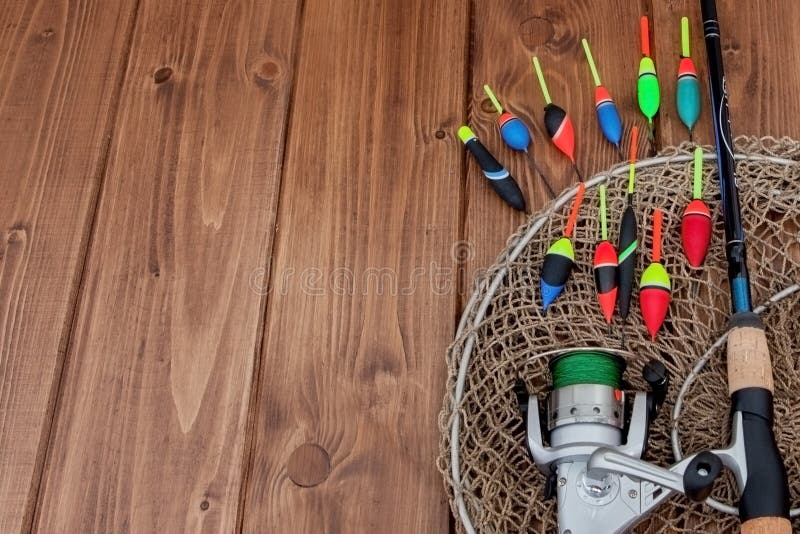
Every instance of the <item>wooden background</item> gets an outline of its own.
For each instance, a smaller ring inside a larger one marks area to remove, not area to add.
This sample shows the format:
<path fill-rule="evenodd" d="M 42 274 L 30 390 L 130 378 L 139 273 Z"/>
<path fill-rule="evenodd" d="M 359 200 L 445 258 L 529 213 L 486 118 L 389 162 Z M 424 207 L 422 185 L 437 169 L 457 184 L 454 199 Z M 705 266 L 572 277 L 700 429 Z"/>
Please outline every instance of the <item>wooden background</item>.
<path fill-rule="evenodd" d="M 681 15 L 691 16 L 695 60 L 706 85 L 698 2 L 691 0 L 382 1 L 286 0 L 190 2 L 151 0 L 6 0 L 0 12 L 0 524 L 0 532 L 446 532 L 452 524 L 435 458 L 438 451 L 437 417 L 444 393 L 444 355 L 475 272 L 489 265 L 525 215 L 510 211 L 489 188 L 454 133 L 466 121 L 516 174 L 534 210 L 549 200 L 525 161 L 503 149 L 481 86 L 489 82 L 507 106 L 535 127 L 535 156 L 559 190 L 575 180 L 566 160 L 542 136 L 542 99 L 528 60 L 540 56 L 554 100 L 570 111 L 577 131 L 578 164 L 587 176 L 619 160 L 595 125 L 591 81 L 579 40 L 588 36 L 605 84 L 615 97 L 626 125 L 642 122 L 635 105 L 639 15 L 651 15 L 654 53 L 665 97 L 656 128 L 657 147 L 687 140 L 673 105 Z M 799 137 L 800 9 L 794 1 L 719 0 L 734 133 Z M 696 140 L 712 143 L 706 99 Z"/>

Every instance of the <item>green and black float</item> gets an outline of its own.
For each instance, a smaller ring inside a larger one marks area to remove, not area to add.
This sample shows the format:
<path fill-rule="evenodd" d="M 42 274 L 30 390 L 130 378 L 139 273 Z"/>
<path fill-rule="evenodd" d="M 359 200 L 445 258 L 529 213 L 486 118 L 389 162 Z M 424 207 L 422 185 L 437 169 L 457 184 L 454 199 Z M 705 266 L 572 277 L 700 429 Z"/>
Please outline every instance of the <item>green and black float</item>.
<path fill-rule="evenodd" d="M 621 219 L 618 240 L 618 290 L 617 294 L 618 300 L 619 314 L 623 321 L 628 317 L 634 282 L 638 241 L 638 229 L 634 205 L 635 171 L 635 165 L 637 157 L 638 127 L 634 126 L 632 130 L 630 152 L 629 177 L 626 206 Z"/>

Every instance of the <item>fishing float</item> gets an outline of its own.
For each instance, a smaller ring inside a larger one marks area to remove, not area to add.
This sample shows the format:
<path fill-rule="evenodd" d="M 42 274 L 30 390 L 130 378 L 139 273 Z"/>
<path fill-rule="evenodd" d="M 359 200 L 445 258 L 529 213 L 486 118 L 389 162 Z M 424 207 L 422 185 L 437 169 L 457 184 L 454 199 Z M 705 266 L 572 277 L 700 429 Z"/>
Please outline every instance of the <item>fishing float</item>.
<path fill-rule="evenodd" d="M 532 61 L 543 95 L 546 104 L 544 110 L 544 120 L 547 132 L 555 146 L 570 159 L 577 175 L 580 181 L 584 181 L 577 166 L 574 154 L 575 148 L 575 141 L 573 124 L 569 116 L 564 109 L 552 103 L 551 97 L 547 87 L 539 61 L 537 57 L 533 57 Z"/>
<path fill-rule="evenodd" d="M 654 211 L 653 230 L 653 241 L 651 262 L 642 275 L 640 283 L 639 299 L 643 319 L 652 341 L 654 342 L 667 314 L 671 297 L 671 282 L 667 270 L 661 262 L 661 243 L 663 219 L 663 213 L 659 208 Z"/>
<path fill-rule="evenodd" d="M 526 207 L 525 199 L 517 183 L 511 174 L 497 160 L 481 142 L 470 128 L 465 125 L 458 128 L 458 135 L 467 149 L 475 158 L 481 168 L 482 172 L 498 195 L 509 205 L 516 210 L 525 211 Z"/>
<path fill-rule="evenodd" d="M 679 118 L 689 131 L 690 141 L 693 136 L 693 129 L 699 116 L 701 103 L 700 96 L 700 89 L 696 69 L 690 54 L 689 20 L 686 16 L 681 18 L 681 39 L 682 49 L 676 89 L 676 104 Z"/>
<path fill-rule="evenodd" d="M 636 263 L 636 253 L 638 245 L 638 232 L 636 216 L 634 208 L 635 166 L 637 156 L 638 134 L 638 127 L 633 125 L 631 135 L 629 177 L 627 193 L 627 203 L 621 219 L 618 242 L 618 298 L 619 314 L 623 321 L 627 319 L 629 312 L 634 280 L 634 274 Z"/>
<path fill-rule="evenodd" d="M 703 148 L 697 147 L 694 152 L 693 200 L 687 205 L 682 216 L 681 225 L 681 240 L 684 253 L 690 266 L 696 269 L 703 265 L 711 239 L 712 232 L 711 213 L 706 203 L 702 200 L 703 178 Z"/>
<path fill-rule="evenodd" d="M 650 56 L 649 23 L 647 16 L 643 16 L 640 20 L 641 42 L 641 48 L 642 56 L 639 67 L 637 86 L 637 97 L 640 110 L 647 119 L 650 133 L 650 138 L 654 140 L 654 129 L 653 120 L 659 109 L 660 105 L 660 90 L 654 62 Z"/>
<path fill-rule="evenodd" d="M 498 120 L 498 124 L 501 136 L 506 145 L 513 150 L 524 152 L 534 170 L 540 175 L 547 190 L 552 199 L 556 196 L 548 179 L 533 159 L 533 155 L 529 150 L 532 139 L 530 131 L 522 120 L 508 111 L 504 109 L 488 84 L 483 86 L 485 92 L 499 115 Z"/>
<path fill-rule="evenodd" d="M 586 57 L 595 85 L 595 105 L 598 123 L 604 136 L 609 142 L 615 146 L 620 156 L 624 158 L 620 146 L 623 130 L 622 122 L 616 106 L 609 92 L 602 84 L 587 39 L 583 38 L 582 43 Z"/>
<path fill-rule="evenodd" d="M 595 251 L 593 263 L 593 271 L 598 300 L 605 319 L 608 324 L 612 323 L 614 310 L 617 298 L 617 276 L 618 262 L 617 251 L 608 239 L 606 195 L 606 184 L 599 185 L 600 206 L 601 241 Z"/>
<path fill-rule="evenodd" d="M 567 224 L 565 228 L 564 235 L 550 246 L 545 255 L 540 276 L 540 285 L 542 296 L 542 307 L 545 312 L 552 303 L 561 293 L 569 278 L 575 262 L 574 248 L 571 239 L 585 190 L 585 183 L 580 182 L 571 209 Z"/>

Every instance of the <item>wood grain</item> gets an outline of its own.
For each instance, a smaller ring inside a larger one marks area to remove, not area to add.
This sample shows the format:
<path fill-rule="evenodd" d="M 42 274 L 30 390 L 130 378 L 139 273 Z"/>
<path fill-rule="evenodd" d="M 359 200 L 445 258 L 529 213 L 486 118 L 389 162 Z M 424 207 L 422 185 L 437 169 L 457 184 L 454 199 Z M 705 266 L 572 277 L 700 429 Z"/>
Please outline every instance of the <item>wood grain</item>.
<path fill-rule="evenodd" d="M 376 2 L 309 0 L 304 7 L 304 28 L 279 212 L 279 225 L 258 398 L 253 459 L 243 513 L 245 532 L 447 532 L 449 516 L 441 478 L 434 464 L 438 450 L 437 418 L 444 392 L 444 354 L 454 332 L 456 303 L 450 251 L 459 236 L 463 153 L 456 135 L 465 100 L 468 10 L 464 1 L 425 2 L 421 0 Z"/>
<path fill-rule="evenodd" d="M 135 2 L 18 1 L 4 1 L 0 14 L 0 211 L 0 439 L 0 533 L 29 532 L 52 417 L 53 406 L 82 268 L 115 109 L 135 10 Z"/>
<path fill-rule="evenodd" d="M 476 2 L 472 51 L 472 70 L 469 118 L 475 132 L 517 178 L 533 213 L 550 201 L 539 176 L 534 173 L 524 155 L 513 152 L 504 145 L 497 127 L 496 116 L 483 91 L 483 84 L 490 84 L 504 105 L 524 120 L 533 131 L 533 156 L 549 178 L 557 194 L 578 181 L 570 161 L 551 142 L 544 127 L 544 100 L 531 64 L 532 55 L 539 58 L 554 103 L 564 108 L 571 117 L 575 128 L 577 164 L 585 178 L 621 162 L 616 150 L 603 136 L 597 123 L 594 102 L 594 86 L 581 43 L 582 38 L 588 38 L 604 86 L 610 91 L 618 107 L 625 129 L 622 146 L 626 155 L 631 125 L 647 126 L 636 105 L 636 77 L 639 59 L 638 23 L 640 12 L 614 0 L 573 0 L 569 2 L 545 0 L 525 3 L 505 2 Z M 467 177 L 467 211 L 465 229 L 466 241 L 472 245 L 474 256 L 467 269 L 466 290 L 483 269 L 491 265 L 517 226 L 525 222 L 525 217 L 511 210 L 493 193 L 473 161 L 469 161 Z"/>
<path fill-rule="evenodd" d="M 71 345 L 69 350 L 35 525 L 38 532 L 135 532 L 232 531 L 236 528 L 247 418 L 255 359 L 261 335 L 264 294 L 252 285 L 261 280 L 271 245 L 299 9 L 296 2 L 168 2 L 141 0 L 119 112 Z"/>
<path fill-rule="evenodd" d="M 800 57 L 791 52 L 800 46 L 800 36 L 796 30 L 800 21 L 800 13 L 795 2 L 788 1 L 774 2 L 759 0 L 744 3 L 722 0 L 717 1 L 721 31 L 732 128 L 733 135 L 782 136 L 800 137 L 800 122 L 792 119 L 800 114 L 800 99 L 796 90 L 800 82 Z M 680 16 L 690 16 L 692 39 L 692 52 L 699 75 L 703 99 L 697 141 L 713 144 L 705 49 L 699 3 L 693 0 L 672 0 L 652 3 L 656 36 L 657 67 L 666 74 L 661 77 L 663 90 L 669 99 L 662 108 L 658 132 L 664 144 L 679 143 L 687 138 L 685 129 L 679 121 L 675 112 L 674 91 L 680 48 Z"/>

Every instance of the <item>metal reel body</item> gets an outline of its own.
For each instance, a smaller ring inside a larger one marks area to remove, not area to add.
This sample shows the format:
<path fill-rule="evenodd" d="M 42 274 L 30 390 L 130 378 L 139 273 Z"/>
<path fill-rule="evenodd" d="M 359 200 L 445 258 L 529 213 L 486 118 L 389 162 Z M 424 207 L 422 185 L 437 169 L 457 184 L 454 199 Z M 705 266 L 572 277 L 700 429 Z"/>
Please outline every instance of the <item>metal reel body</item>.
<path fill-rule="evenodd" d="M 548 393 L 545 403 L 546 426 L 542 424 L 542 415 L 537 395 L 530 395 L 521 407 L 527 418 L 527 444 L 533 460 L 542 473 L 548 477 L 548 497 L 556 496 L 558 503 L 558 525 L 561 534 L 588 534 L 598 532 L 621 533 L 631 528 L 676 491 L 686 494 L 696 500 L 705 500 L 722 468 L 722 461 L 718 455 L 708 452 L 690 457 L 666 470 L 641 460 L 646 447 L 649 426 L 664 399 L 669 383 L 669 377 L 663 364 L 651 360 L 643 371 L 643 376 L 650 385 L 651 392 L 634 392 L 630 410 L 626 409 L 626 392 L 605 384 L 585 383 L 554 386 Z M 568 349 L 551 354 L 551 371 L 555 361 L 568 357 L 581 349 Z M 620 358 L 618 351 L 591 348 L 596 357 Z M 723 451 L 723 457 L 736 465 L 736 455 Z M 546 444 L 543 427 L 548 435 Z"/>

